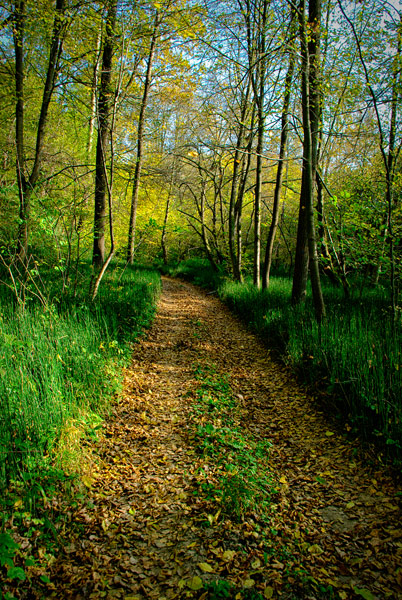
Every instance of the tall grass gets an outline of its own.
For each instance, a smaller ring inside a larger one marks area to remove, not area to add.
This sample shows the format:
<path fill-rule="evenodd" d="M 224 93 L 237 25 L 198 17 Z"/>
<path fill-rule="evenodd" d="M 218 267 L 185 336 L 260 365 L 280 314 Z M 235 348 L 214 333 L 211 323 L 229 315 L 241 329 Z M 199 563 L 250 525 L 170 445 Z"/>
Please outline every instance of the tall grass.
<path fill-rule="evenodd" d="M 87 286 L 76 295 L 68 293 L 60 299 L 55 293 L 56 287 L 48 277 L 48 291 L 49 303 L 44 307 L 33 301 L 25 305 L 23 310 L 12 303 L 9 291 L 3 286 L 0 290 L 0 486 L 4 488 L 12 480 L 27 481 L 51 462 L 52 451 L 59 438 L 68 419 L 84 412 L 101 414 L 107 409 L 111 398 L 119 389 L 121 377 L 121 364 L 127 357 L 129 345 L 152 318 L 160 285 L 159 275 L 154 271 L 128 269 L 124 272 L 116 270 L 107 274 L 95 304 L 86 303 Z"/>
<path fill-rule="evenodd" d="M 331 287 L 324 288 L 328 314 L 326 321 L 320 326 L 316 323 L 310 297 L 304 306 L 294 308 L 290 305 L 291 281 L 283 278 L 273 278 L 269 292 L 257 290 L 251 283 L 243 284 L 225 281 L 219 289 L 220 296 L 226 303 L 284 356 L 309 383 L 316 381 L 329 392 L 332 404 L 338 414 L 348 418 L 359 431 L 367 438 L 377 437 L 382 439 L 387 449 L 387 453 L 402 461 L 402 331 L 401 322 L 394 326 L 381 290 L 376 293 L 370 292 L 365 297 L 346 300 L 341 296 L 341 292 Z"/>

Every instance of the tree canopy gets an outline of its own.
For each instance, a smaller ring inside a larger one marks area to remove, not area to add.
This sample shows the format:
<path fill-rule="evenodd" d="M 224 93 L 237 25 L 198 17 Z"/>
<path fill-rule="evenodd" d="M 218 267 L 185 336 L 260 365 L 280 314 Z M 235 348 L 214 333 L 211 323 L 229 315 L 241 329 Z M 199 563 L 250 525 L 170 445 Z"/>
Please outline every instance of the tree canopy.
<path fill-rule="evenodd" d="M 97 277 L 111 256 L 146 262 L 176 260 L 191 255 L 205 255 L 216 269 L 226 269 L 238 280 L 253 272 L 254 283 L 268 288 L 270 269 L 294 271 L 294 302 L 303 301 L 308 271 L 318 286 L 323 274 L 348 291 L 352 279 L 361 276 L 375 285 L 380 280 L 390 287 L 391 305 L 397 307 L 401 264 L 401 6 L 376 0 L 363 3 L 328 0 L 293 3 L 286 0 L 165 0 L 158 2 L 59 0 L 52 2 L 22 0 L 0 3 L 1 94 L 0 100 L 1 208 L 0 244 L 3 256 L 26 261 L 30 254 L 54 264 L 67 276 L 83 261 L 92 260 Z"/>

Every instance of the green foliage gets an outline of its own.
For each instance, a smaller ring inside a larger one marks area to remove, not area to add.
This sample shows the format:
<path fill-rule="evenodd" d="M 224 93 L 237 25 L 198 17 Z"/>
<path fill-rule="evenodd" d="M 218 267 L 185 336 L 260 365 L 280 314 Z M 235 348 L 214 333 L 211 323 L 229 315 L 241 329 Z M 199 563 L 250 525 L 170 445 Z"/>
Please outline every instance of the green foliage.
<path fill-rule="evenodd" d="M 226 274 L 223 267 L 218 271 L 216 271 L 212 268 L 210 263 L 207 259 L 197 258 L 190 258 L 180 262 L 177 264 L 173 264 L 166 267 L 160 267 L 161 271 L 169 275 L 190 281 L 204 288 L 211 289 L 216 289 L 224 278 Z"/>
<path fill-rule="evenodd" d="M 19 546 L 8 533 L 0 533 L 0 566 L 5 566 L 10 569 L 14 567 L 14 558 L 15 554 L 19 547 Z"/>
<path fill-rule="evenodd" d="M 197 389 L 193 410 L 198 425 L 194 433 L 194 438 L 199 452 L 211 458 L 218 467 L 218 475 L 215 481 L 206 480 L 199 485 L 205 496 L 220 503 L 222 512 L 227 514 L 240 522 L 251 510 L 263 520 L 268 516 L 271 495 L 273 491 L 272 482 L 266 462 L 270 445 L 268 441 L 257 441 L 241 431 L 241 427 L 238 421 L 239 409 L 226 377 L 218 374 L 212 365 L 198 365 L 195 369 L 195 377 L 201 383 Z"/>
<path fill-rule="evenodd" d="M 0 484 L 3 488 L 12 480 L 21 480 L 32 487 L 32 479 L 44 479 L 52 460 L 52 451 L 68 418 L 93 414 L 85 427 L 92 436 L 99 425 L 95 415 L 105 411 L 111 399 L 120 389 L 122 360 L 127 360 L 129 345 L 150 322 L 153 315 L 156 297 L 159 291 L 159 277 L 156 272 L 128 270 L 124 272 L 116 270 L 106 276 L 95 304 L 85 302 L 86 285 L 75 297 L 72 293 L 59 299 L 55 294 L 49 274 L 47 295 L 49 299 L 45 308 L 33 300 L 17 309 L 10 301 L 9 289 L 0 288 L 0 317 L 1 321 L 0 390 L 2 409 L 0 416 Z"/>
<path fill-rule="evenodd" d="M 226 598 L 230 598 L 232 592 L 234 588 L 233 584 L 225 580 L 220 579 L 215 581 L 207 582 L 204 587 L 208 594 L 208 600 L 222 600 Z"/>

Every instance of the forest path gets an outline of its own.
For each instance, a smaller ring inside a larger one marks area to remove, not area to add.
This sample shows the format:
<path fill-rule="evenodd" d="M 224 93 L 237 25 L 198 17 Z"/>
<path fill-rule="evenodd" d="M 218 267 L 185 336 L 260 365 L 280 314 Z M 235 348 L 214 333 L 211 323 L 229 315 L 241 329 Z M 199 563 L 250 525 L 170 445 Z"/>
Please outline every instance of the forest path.
<path fill-rule="evenodd" d="M 53 591 L 48 597 L 82 599 L 92 598 L 121 599 L 225 598 L 217 592 L 209 596 L 199 581 L 228 580 L 237 586 L 237 598 L 333 598 L 402 599 L 402 526 L 398 492 L 384 472 L 361 462 L 353 445 L 335 431 L 315 407 L 314 402 L 292 379 L 290 373 L 272 360 L 266 348 L 213 296 L 189 284 L 163 278 L 163 292 L 153 326 L 142 340 L 135 345 L 132 366 L 126 370 L 124 394 L 106 425 L 105 433 L 96 450 L 100 458 L 99 472 L 86 501 L 70 518 L 76 524 L 65 552 L 53 566 Z M 252 522 L 232 523 L 226 518 L 211 519 L 211 527 L 205 527 L 208 505 L 196 492 L 199 467 L 209 470 L 204 458 L 195 452 L 188 431 L 195 389 L 200 385 L 194 375 L 195 364 L 214 363 L 218 372 L 228 374 L 231 387 L 241 406 L 241 423 L 248 435 L 271 441 L 270 464 L 278 490 L 273 507 L 271 536 L 276 544 L 265 546 L 263 532 Z M 307 573 L 301 578 L 300 565 Z"/>

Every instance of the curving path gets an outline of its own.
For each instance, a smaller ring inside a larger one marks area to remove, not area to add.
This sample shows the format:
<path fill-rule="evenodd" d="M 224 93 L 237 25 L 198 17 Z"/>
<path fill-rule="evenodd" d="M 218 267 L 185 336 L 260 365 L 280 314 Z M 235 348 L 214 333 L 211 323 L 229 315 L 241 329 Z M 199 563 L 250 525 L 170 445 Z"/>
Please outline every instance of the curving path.
<path fill-rule="evenodd" d="M 265 347 L 213 296 L 189 284 L 164 278 L 158 313 L 146 337 L 134 346 L 132 366 L 126 370 L 124 393 L 107 424 L 104 437 L 97 447 L 98 471 L 87 501 L 71 516 L 72 530 L 64 554 L 53 566 L 54 589 L 50 597 L 68 599 L 107 598 L 138 599 L 207 598 L 206 592 L 194 590 L 186 583 L 196 576 L 209 580 L 219 577 L 240 587 L 253 579 L 261 598 L 356 598 L 397 600 L 402 597 L 402 525 L 398 491 L 382 470 L 361 461 L 356 447 L 334 429 L 287 370 L 273 361 Z M 272 507 L 272 536 L 278 540 L 276 552 L 266 553 L 258 532 L 248 523 L 233 525 L 218 520 L 212 528 L 203 527 L 204 500 L 195 495 L 197 470 L 203 459 L 195 454 L 186 432 L 193 392 L 197 385 L 193 377 L 194 364 L 207 361 L 216 365 L 218 370 L 229 375 L 232 388 L 242 405 L 242 425 L 257 437 L 272 440 L 271 467 L 279 490 Z M 304 578 L 291 573 L 302 565 L 306 571 Z M 205 564 L 213 566 L 213 572 L 205 572 Z M 250 590 L 240 597 L 253 597 Z"/>

